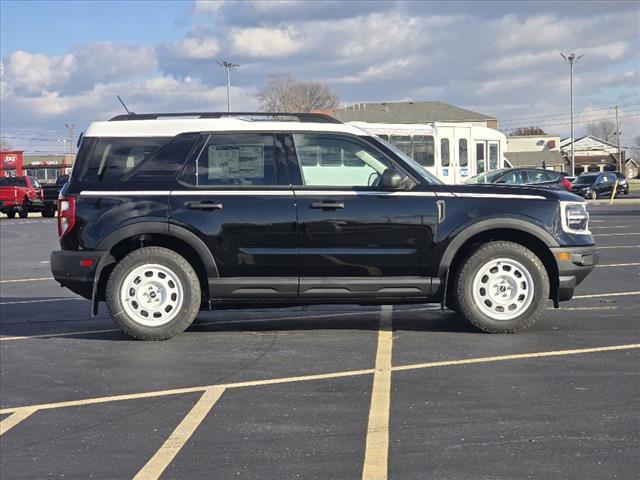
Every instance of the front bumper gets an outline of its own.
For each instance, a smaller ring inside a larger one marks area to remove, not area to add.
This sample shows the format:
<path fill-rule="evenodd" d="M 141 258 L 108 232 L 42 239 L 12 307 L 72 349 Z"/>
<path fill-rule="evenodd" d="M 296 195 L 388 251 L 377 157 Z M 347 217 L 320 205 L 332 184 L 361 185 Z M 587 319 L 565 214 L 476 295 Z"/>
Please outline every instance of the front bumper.
<path fill-rule="evenodd" d="M 598 263 L 599 257 L 596 247 L 593 245 L 585 247 L 564 247 L 550 248 L 553 254 L 558 268 L 558 301 L 566 301 L 572 299 L 575 287 L 582 282 Z"/>
<path fill-rule="evenodd" d="M 591 191 L 590 189 L 579 189 L 581 190 L 572 189 L 571 193 L 572 193 L 586 199 L 590 197 Z"/>
<path fill-rule="evenodd" d="M 51 270 L 55 280 L 65 287 L 87 299 L 92 299 L 93 286 L 96 272 L 101 260 L 105 253 L 101 251 L 67 251 L 63 250 L 52 252 L 50 259 Z M 91 261 L 91 266 L 82 266 L 80 261 Z"/>

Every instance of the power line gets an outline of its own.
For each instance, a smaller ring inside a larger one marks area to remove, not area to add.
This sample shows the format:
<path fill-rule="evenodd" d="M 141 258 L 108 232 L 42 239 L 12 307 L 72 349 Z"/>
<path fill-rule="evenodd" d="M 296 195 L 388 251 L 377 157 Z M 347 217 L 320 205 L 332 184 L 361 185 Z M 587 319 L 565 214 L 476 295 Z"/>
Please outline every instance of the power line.
<path fill-rule="evenodd" d="M 524 117 L 513 119 L 502 120 L 499 122 L 508 124 L 513 123 L 517 123 L 529 121 L 537 119 L 546 119 L 554 117 L 561 117 L 571 115 L 567 112 L 562 113 L 552 114 Z M 602 108 L 585 109 L 574 113 L 574 115 L 579 114 L 602 114 L 596 112 L 601 112 L 605 111 L 614 110 L 614 107 L 604 107 Z M 627 104 L 619 105 L 619 107 L 632 106 L 636 106 L 640 105 L 640 103 L 636 103 L 632 104 Z"/>
<path fill-rule="evenodd" d="M 605 117 L 591 118 L 580 120 L 574 120 L 574 124 L 580 124 L 596 122 L 602 120 L 607 120 L 612 119 L 608 116 Z M 547 123 L 537 124 L 534 126 L 542 128 L 546 127 L 565 126 L 570 124 L 570 121 L 565 121 L 561 123 Z M 632 113 L 630 114 L 620 115 L 620 118 L 632 118 L 639 117 L 640 113 Z M 516 129 L 512 127 L 507 128 L 501 126 L 500 131 L 506 131 Z"/>

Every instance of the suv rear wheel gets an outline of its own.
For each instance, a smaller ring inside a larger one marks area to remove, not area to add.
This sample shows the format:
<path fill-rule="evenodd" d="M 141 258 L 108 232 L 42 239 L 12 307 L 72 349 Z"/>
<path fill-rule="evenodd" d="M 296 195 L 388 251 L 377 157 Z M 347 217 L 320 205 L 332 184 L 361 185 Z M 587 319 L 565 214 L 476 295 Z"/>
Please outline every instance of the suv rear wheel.
<path fill-rule="evenodd" d="M 533 252 L 520 244 L 504 241 L 497 241 L 483 245 L 465 261 L 456 279 L 456 295 L 460 313 L 476 327 L 488 333 L 513 333 L 527 329 L 540 317 L 543 312 L 549 296 L 549 280 L 545 267 Z"/>
<path fill-rule="evenodd" d="M 109 278 L 106 290 L 106 301 L 109 312 L 115 323 L 130 336 L 144 340 L 164 340 L 184 331 L 194 320 L 199 310 L 201 302 L 201 291 L 198 278 L 192 267 L 182 256 L 171 250 L 159 247 L 145 247 L 130 253 L 117 264 Z"/>

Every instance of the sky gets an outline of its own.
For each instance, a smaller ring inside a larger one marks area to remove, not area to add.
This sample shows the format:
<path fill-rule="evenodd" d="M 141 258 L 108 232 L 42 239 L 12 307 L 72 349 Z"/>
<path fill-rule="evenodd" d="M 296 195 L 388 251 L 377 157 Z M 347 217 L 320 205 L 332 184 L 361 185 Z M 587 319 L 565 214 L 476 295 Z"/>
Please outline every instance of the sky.
<path fill-rule="evenodd" d="M 559 53 L 585 54 L 575 67 L 574 79 L 576 136 L 584 134 L 587 125 L 602 119 L 615 119 L 613 107 L 619 105 L 622 143 L 630 145 L 640 130 L 640 1 L 592 1 L 410 2 L 277 0 L 209 1 L 28 1 L 0 0 L 0 134 L 15 148 L 35 152 L 64 152 L 69 146 L 67 124 L 80 133 L 90 121 L 107 119 L 124 111 L 114 95 L 121 95 L 130 109 L 138 113 L 178 111 L 226 111 L 226 73 L 216 62 L 227 60 L 241 65 L 232 72 L 231 110 L 258 110 L 256 93 L 264 87 L 270 74 L 287 73 L 301 80 L 327 83 L 339 96 L 342 104 L 388 101 L 442 101 L 497 117 L 501 130 L 534 125 L 559 136 L 569 136 L 569 68 Z"/>

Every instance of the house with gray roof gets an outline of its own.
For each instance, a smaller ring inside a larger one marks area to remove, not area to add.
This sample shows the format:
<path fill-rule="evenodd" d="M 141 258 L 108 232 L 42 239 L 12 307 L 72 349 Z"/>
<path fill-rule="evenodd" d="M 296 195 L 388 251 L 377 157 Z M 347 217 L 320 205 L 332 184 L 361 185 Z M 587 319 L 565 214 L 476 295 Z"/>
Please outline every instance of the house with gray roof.
<path fill-rule="evenodd" d="M 373 123 L 387 123 L 396 124 L 400 123 L 415 124 L 442 122 L 467 123 L 497 129 L 497 118 L 442 102 L 432 101 L 421 101 L 419 102 L 392 102 L 370 103 L 357 103 L 335 111 L 332 116 L 340 121 L 347 122 L 355 121 Z"/>

